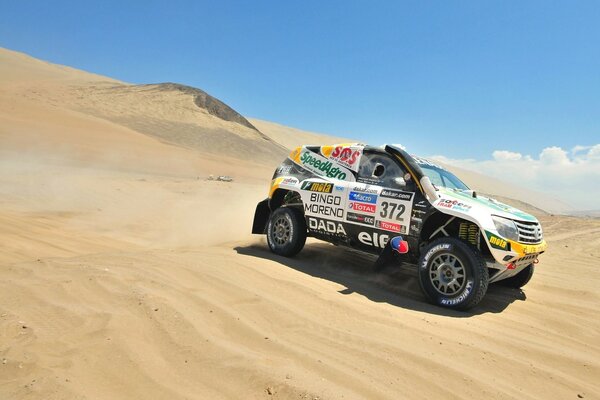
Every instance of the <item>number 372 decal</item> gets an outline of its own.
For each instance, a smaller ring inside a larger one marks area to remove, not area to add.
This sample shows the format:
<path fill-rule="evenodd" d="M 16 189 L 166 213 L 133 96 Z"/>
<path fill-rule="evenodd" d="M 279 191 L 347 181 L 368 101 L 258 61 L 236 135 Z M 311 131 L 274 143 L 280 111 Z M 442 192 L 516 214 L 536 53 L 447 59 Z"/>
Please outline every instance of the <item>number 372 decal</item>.
<path fill-rule="evenodd" d="M 381 203 L 381 210 L 379 214 L 381 218 L 391 219 L 394 220 L 401 221 L 403 220 L 402 216 L 406 209 L 405 205 L 401 204 L 397 204 L 392 202 L 385 201 Z"/>

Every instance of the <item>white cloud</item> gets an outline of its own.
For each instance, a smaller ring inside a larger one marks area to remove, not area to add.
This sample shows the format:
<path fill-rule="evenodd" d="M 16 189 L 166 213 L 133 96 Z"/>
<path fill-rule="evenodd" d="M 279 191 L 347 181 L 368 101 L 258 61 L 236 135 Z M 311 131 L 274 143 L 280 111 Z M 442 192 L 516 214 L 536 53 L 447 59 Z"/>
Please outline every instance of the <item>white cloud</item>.
<path fill-rule="evenodd" d="M 522 154 L 515 152 L 508 151 L 502 150 L 497 150 L 492 153 L 492 155 L 495 160 L 502 161 L 514 161 L 519 160 L 522 158 Z"/>
<path fill-rule="evenodd" d="M 540 159 L 545 165 L 552 166 L 558 165 L 559 166 L 567 166 L 571 164 L 571 161 L 566 151 L 559 147 L 554 146 L 543 149 L 540 155 Z"/>
<path fill-rule="evenodd" d="M 566 202 L 579 210 L 585 210 L 600 209 L 600 143 L 592 146 L 576 146 L 569 151 L 556 146 L 544 148 L 537 156 L 526 155 L 516 152 L 505 150 L 497 150 L 492 153 L 492 158 L 481 161 L 470 159 L 450 159 L 446 157 L 438 156 L 431 157 L 441 162 L 489 175 L 510 182 L 511 178 L 517 180 L 519 186 L 525 186 L 551 195 Z"/>

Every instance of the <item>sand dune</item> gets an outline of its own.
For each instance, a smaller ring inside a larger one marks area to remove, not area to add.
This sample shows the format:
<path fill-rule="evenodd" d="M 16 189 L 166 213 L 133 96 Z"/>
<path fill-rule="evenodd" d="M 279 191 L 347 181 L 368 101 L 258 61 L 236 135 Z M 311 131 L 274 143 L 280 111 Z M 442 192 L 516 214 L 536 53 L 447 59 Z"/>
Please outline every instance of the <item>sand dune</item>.
<path fill-rule="evenodd" d="M 522 292 L 493 286 L 482 303 L 470 313 L 451 312 L 425 303 L 412 269 L 391 267 L 377 274 L 370 270 L 373 257 L 311 240 L 297 258 L 285 259 L 269 253 L 262 238 L 249 235 L 255 204 L 265 196 L 279 149 L 310 138 L 297 132 L 269 133 L 268 123 L 250 120 L 270 141 L 248 127 L 194 109 L 193 98 L 175 92 L 132 86 L 36 61 L 29 67 L 19 67 L 23 85 L 0 84 L 0 399 L 365 399 L 444 398 L 556 399 L 600 398 L 600 319 L 600 280 L 594 269 L 600 259 L 600 220 L 543 215 L 542 220 L 550 247 L 538 265 L 533 280 Z M 226 146 L 205 153 L 177 138 L 162 138 L 141 128 L 154 115 L 163 123 L 185 122 L 225 130 L 242 141 L 272 143 L 270 156 L 255 159 L 241 149 L 229 153 Z M 207 174 L 233 174 L 234 182 L 207 181 Z M 30 59 L 3 50 L 0 55 L 16 64 Z M 71 72 L 80 79 L 77 85 L 57 83 L 56 75 L 71 83 Z M 128 107 L 131 98 L 142 100 Z"/>

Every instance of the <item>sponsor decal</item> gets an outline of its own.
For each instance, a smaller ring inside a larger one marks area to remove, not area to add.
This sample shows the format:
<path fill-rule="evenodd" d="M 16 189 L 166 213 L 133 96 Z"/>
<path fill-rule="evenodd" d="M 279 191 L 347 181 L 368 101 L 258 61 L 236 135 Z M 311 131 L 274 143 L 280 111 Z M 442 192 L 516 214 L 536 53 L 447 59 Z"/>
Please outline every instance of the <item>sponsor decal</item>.
<path fill-rule="evenodd" d="M 385 230 L 400 233 L 402 232 L 402 226 L 399 224 L 392 223 L 390 222 L 376 220 L 376 227 Z"/>
<path fill-rule="evenodd" d="M 381 181 L 381 180 L 376 178 L 368 177 L 358 177 L 357 180 L 357 182 L 366 184 L 377 185 L 382 182 Z"/>
<path fill-rule="evenodd" d="M 508 251 L 511 249 L 510 244 L 508 241 L 498 237 L 491 233 L 486 231 L 486 234 L 488 238 L 490 245 L 494 248 L 503 250 Z"/>
<path fill-rule="evenodd" d="M 331 183 L 315 182 L 308 181 L 304 181 L 302 184 L 301 189 L 304 190 L 313 191 L 311 192 L 331 193 L 333 190 L 333 186 L 335 186 Z"/>
<path fill-rule="evenodd" d="M 308 217 L 309 225 L 309 229 L 316 231 L 320 233 L 325 233 L 333 235 L 341 235 L 346 236 L 346 233 L 341 223 L 337 222 L 313 217 Z"/>
<path fill-rule="evenodd" d="M 293 177 L 290 177 L 283 179 L 281 182 L 282 185 L 289 185 L 294 186 L 298 184 L 299 182 L 299 180 L 297 178 Z"/>
<path fill-rule="evenodd" d="M 343 208 L 341 208 L 341 197 L 333 195 L 318 193 L 310 193 L 310 202 L 304 203 L 304 209 L 305 213 L 316 214 L 324 216 L 330 216 L 339 218 L 343 218 L 344 212 Z"/>
<path fill-rule="evenodd" d="M 428 261 L 433 254 L 438 251 L 443 250 L 449 250 L 453 247 L 452 246 L 451 244 L 440 244 L 433 247 L 426 253 L 420 268 L 426 269 Z"/>
<path fill-rule="evenodd" d="M 353 201 L 357 201 L 361 202 L 366 203 L 376 204 L 377 200 L 377 195 L 373 194 L 363 193 L 352 191 L 349 194 L 349 200 Z"/>
<path fill-rule="evenodd" d="M 405 254 L 409 252 L 408 242 L 404 241 L 402 237 L 401 236 L 397 236 L 393 238 L 392 238 L 390 242 L 391 247 L 392 249 L 400 254 Z"/>
<path fill-rule="evenodd" d="M 390 219 L 400 221 L 404 221 L 403 215 L 406 210 L 406 206 L 403 204 L 398 204 L 391 202 L 385 201 L 381 203 L 381 210 L 379 214 L 381 218 Z"/>
<path fill-rule="evenodd" d="M 417 164 L 421 165 L 425 165 L 430 166 L 443 170 L 445 170 L 444 168 L 439 165 L 432 162 L 426 159 L 418 157 L 413 155 L 413 159 L 415 160 Z"/>
<path fill-rule="evenodd" d="M 407 201 L 411 201 L 413 196 L 413 193 L 409 192 L 405 192 L 396 190 L 387 189 L 383 189 L 380 194 L 381 197 L 403 200 Z"/>
<path fill-rule="evenodd" d="M 425 200 L 422 200 L 420 201 L 416 203 L 415 202 L 415 207 L 424 208 L 428 208 L 428 206 Z"/>
<path fill-rule="evenodd" d="M 349 205 L 349 209 L 350 209 L 357 212 L 365 212 L 374 214 L 376 210 L 376 205 L 374 204 L 368 204 L 357 202 L 350 202 Z"/>
<path fill-rule="evenodd" d="M 438 203 L 438 206 L 443 207 L 449 208 L 455 210 L 463 212 L 468 212 L 472 207 L 473 206 L 457 201 L 458 200 L 447 199 L 441 198 Z"/>
<path fill-rule="evenodd" d="M 362 147 L 342 146 L 336 146 L 329 157 L 329 159 L 334 161 L 345 167 L 350 169 L 354 171 L 358 171 L 359 161 L 362 155 Z"/>
<path fill-rule="evenodd" d="M 328 205 L 318 204 L 304 204 L 304 209 L 305 213 L 317 214 L 324 216 L 330 216 L 339 218 L 343 218 L 344 210 L 341 208 L 333 207 Z"/>
<path fill-rule="evenodd" d="M 280 165 L 277 169 L 277 174 L 282 175 L 289 175 L 292 169 L 292 165 Z"/>
<path fill-rule="evenodd" d="M 385 234 L 380 234 L 377 232 L 370 233 L 368 232 L 360 232 L 358 235 L 358 240 L 362 243 L 369 246 L 381 248 L 384 248 L 390 239 L 389 235 Z"/>
<path fill-rule="evenodd" d="M 348 221 L 355 222 L 363 224 L 372 225 L 374 225 L 376 219 L 372 216 L 365 215 L 348 212 L 346 218 Z"/>
<path fill-rule="evenodd" d="M 342 191 L 342 192 L 344 191 L 344 187 L 342 186 L 335 185 L 334 188 L 337 191 Z"/>
<path fill-rule="evenodd" d="M 473 281 L 472 280 L 468 280 L 466 284 L 466 286 L 464 290 L 458 297 L 452 298 L 442 298 L 439 302 L 443 305 L 453 305 L 458 304 L 462 302 L 468 297 L 472 290 L 473 285 Z"/>
<path fill-rule="evenodd" d="M 353 191 L 358 192 L 370 194 L 377 194 L 377 189 L 371 188 L 370 188 L 367 186 L 354 186 L 352 189 Z"/>
<path fill-rule="evenodd" d="M 345 180 L 351 173 L 343 167 L 336 167 L 332 162 L 309 150 L 305 149 L 301 152 L 298 162 L 305 168 L 314 173 L 326 176 L 334 179 Z M 344 172 L 348 171 L 348 173 Z"/>
<path fill-rule="evenodd" d="M 310 196 L 310 202 L 316 203 L 320 203 L 339 206 L 341 205 L 341 200 L 342 200 L 341 196 L 332 195 L 328 194 L 316 193 L 311 193 Z"/>

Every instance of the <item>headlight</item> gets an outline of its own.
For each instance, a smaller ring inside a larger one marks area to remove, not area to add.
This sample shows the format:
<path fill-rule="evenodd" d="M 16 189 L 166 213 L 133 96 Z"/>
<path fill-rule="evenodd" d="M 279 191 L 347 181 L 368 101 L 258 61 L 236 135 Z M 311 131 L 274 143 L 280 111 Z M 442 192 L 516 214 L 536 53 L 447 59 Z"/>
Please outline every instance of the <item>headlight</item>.
<path fill-rule="evenodd" d="M 492 216 L 493 221 L 497 231 L 498 231 L 499 235 L 507 239 L 515 241 L 519 241 L 519 233 L 516 224 L 512 220 L 504 218 L 497 216 Z"/>

